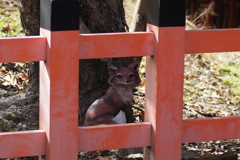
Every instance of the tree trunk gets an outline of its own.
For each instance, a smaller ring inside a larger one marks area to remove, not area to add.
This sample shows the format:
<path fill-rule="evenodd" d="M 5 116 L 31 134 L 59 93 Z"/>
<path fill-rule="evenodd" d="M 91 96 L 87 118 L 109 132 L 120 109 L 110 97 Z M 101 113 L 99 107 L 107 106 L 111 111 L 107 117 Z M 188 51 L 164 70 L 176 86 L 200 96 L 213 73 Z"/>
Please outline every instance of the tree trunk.
<path fill-rule="evenodd" d="M 27 36 L 35 35 L 39 35 L 40 19 L 40 0 L 18 0 L 19 4 L 20 2 L 19 9 L 21 14 L 20 15 L 21 20 L 24 31 Z M 26 93 L 27 91 L 28 102 L 31 103 L 35 101 L 36 102 L 38 101 L 39 93 L 39 63 L 37 62 L 29 63 L 29 80 L 30 78 L 29 84 L 29 88 L 28 86 Z"/>
<path fill-rule="evenodd" d="M 132 19 L 130 26 L 130 32 L 141 31 L 146 31 L 147 14 L 147 0 L 137 0 L 136 2 L 134 11 Z"/>
<path fill-rule="evenodd" d="M 80 114 L 80 120 L 79 118 L 80 125 L 83 124 L 84 118 L 85 113 L 89 106 L 107 90 L 108 86 L 107 82 L 108 78 L 107 68 L 107 64 L 111 63 L 117 66 L 127 66 L 131 63 L 137 59 L 135 58 L 115 58 L 111 59 L 104 59 L 84 60 L 80 60 L 80 90 L 79 94 Z M 94 1 L 88 0 L 80 0 L 80 16 L 90 31 L 90 32 L 95 33 L 120 32 L 125 32 L 128 28 L 125 19 L 125 15 L 123 5 L 123 0 L 98 0 Z M 21 4 L 20 10 L 21 14 L 21 18 L 22 22 L 26 35 L 39 35 L 39 12 L 40 8 L 39 7 L 39 0 L 18 0 Z M 38 80 L 39 78 L 38 63 L 34 63 L 30 68 L 29 76 L 30 80 L 29 87 L 27 91 L 29 97 L 33 97 L 35 100 L 39 93 L 38 88 L 39 83 Z M 129 119 L 128 122 L 132 122 Z M 128 112 L 131 111 L 129 108 Z M 82 33 L 84 31 L 79 31 Z"/>

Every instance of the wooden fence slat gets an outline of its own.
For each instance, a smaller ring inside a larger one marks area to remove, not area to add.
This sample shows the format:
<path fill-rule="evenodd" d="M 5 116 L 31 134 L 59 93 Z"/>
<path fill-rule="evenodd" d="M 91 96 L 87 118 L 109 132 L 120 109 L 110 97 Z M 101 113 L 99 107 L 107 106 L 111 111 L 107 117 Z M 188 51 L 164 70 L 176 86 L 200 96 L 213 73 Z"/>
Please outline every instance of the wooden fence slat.
<path fill-rule="evenodd" d="M 29 37 L 1 38 L 0 41 L 0 63 L 11 62 L 38 61 L 42 61 L 46 60 L 46 47 L 47 49 L 46 42 L 46 37 L 36 36 L 29 36 Z"/>
<path fill-rule="evenodd" d="M 117 33 L 95 34 L 80 34 L 80 41 L 79 39 L 80 46 L 80 50 L 79 59 L 103 58 L 120 57 L 143 56 L 149 56 L 153 54 L 153 43 L 154 45 L 153 33 L 149 32 L 148 33 L 144 32 L 137 32 L 135 33 Z M 0 38 L 0 63 L 11 62 L 38 61 L 46 61 L 47 42 L 46 37 L 42 36 L 28 36 L 30 37 L 12 38 Z"/>
<path fill-rule="evenodd" d="M 185 43 L 186 49 L 186 53 L 202 53 L 221 52 L 227 52 L 240 51 L 240 29 L 219 29 L 217 30 L 200 30 L 190 31 L 186 31 L 186 38 Z"/>
<path fill-rule="evenodd" d="M 41 34 L 46 35 L 51 35 L 48 38 L 49 42 L 49 46 L 48 54 L 46 62 L 40 62 L 40 96 L 39 100 L 40 114 L 39 118 L 40 124 L 40 129 L 45 130 L 46 132 L 46 139 L 49 143 L 46 144 L 47 149 L 46 154 L 46 160 L 58 160 L 62 159 L 65 160 L 69 159 L 71 160 L 77 158 L 78 120 L 78 103 L 79 73 L 78 47 L 79 37 L 79 31 L 57 31 L 51 32 L 47 30 L 41 29 Z"/>
<path fill-rule="evenodd" d="M 45 148 L 46 150 L 45 145 L 46 134 L 44 131 L 40 130 L 35 130 L 31 131 L 24 131 L 14 132 L 0 133 L 0 158 L 22 157 L 27 156 L 32 156 L 43 155 L 46 153 Z"/>
<path fill-rule="evenodd" d="M 147 122 L 143 123 L 122 124 L 116 125 L 104 125 L 85 127 L 80 127 L 78 131 L 79 131 L 78 136 L 79 137 L 78 144 L 78 151 L 84 151 L 103 150 L 121 148 L 142 147 L 151 145 L 151 124 Z"/>
<path fill-rule="evenodd" d="M 182 125 L 183 84 L 184 66 L 184 49 L 185 27 L 166 27 L 158 28 L 152 25 L 148 25 L 148 29 L 155 31 L 157 41 L 156 46 L 156 51 L 154 57 L 147 57 L 146 74 L 146 94 L 145 117 L 145 121 L 151 122 L 153 130 L 152 136 L 151 159 L 164 159 L 173 160 L 180 159 L 181 157 L 182 131 L 181 133 Z"/>
<path fill-rule="evenodd" d="M 183 93 L 184 65 L 185 43 L 185 0 L 147 0 L 147 30 L 154 32 L 154 38 L 155 42 L 154 47 L 154 56 L 147 57 L 146 64 L 146 90 L 145 97 L 146 101 L 144 119 L 152 124 L 152 136 L 151 134 L 152 143 L 151 148 L 145 148 L 145 159 L 162 160 L 174 160 L 181 159 L 182 153 L 182 115 Z"/>
<path fill-rule="evenodd" d="M 153 33 L 149 32 L 135 32 L 133 33 L 116 33 L 94 34 L 84 34 L 80 35 L 80 40 L 79 44 L 80 48 L 79 58 L 82 59 L 105 58 L 121 57 L 142 56 L 149 56 L 153 54 L 154 38 L 154 37 Z"/>
<path fill-rule="evenodd" d="M 192 119 L 184 120 L 183 123 L 183 143 L 197 142 L 213 140 L 219 140 L 240 138 L 240 116 L 236 116 L 238 117 L 218 117 L 212 118 L 196 119 Z"/>

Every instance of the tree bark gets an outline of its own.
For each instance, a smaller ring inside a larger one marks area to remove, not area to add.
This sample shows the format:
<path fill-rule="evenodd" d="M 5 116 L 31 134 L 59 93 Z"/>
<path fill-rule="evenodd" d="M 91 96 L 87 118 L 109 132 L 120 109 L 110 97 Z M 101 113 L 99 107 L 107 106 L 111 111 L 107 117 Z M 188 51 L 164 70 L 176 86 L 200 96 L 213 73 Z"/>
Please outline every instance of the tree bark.
<path fill-rule="evenodd" d="M 18 0 L 19 4 L 20 16 L 22 24 L 22 26 L 27 37 L 28 36 L 35 35 L 39 35 L 40 25 L 40 0 Z M 39 93 L 39 63 L 37 62 L 30 62 L 29 65 L 29 88 L 28 86 L 26 93 L 27 91 L 28 102 L 31 103 L 35 101 L 38 101 Z"/>
<path fill-rule="evenodd" d="M 22 26 L 26 35 L 28 36 L 33 35 L 39 35 L 40 19 L 40 0 L 18 0 L 20 4 L 19 8 L 20 10 L 21 15 L 20 16 L 22 24 Z"/>
<path fill-rule="evenodd" d="M 146 31 L 147 14 L 147 0 L 137 0 L 136 2 L 134 11 L 132 20 L 130 26 L 130 32 L 141 31 Z"/>
<path fill-rule="evenodd" d="M 120 32 L 124 32 L 128 31 L 128 27 L 126 23 L 125 16 L 125 12 L 123 6 L 123 0 L 98 0 L 94 1 L 88 0 L 82 0 L 80 6 L 80 16 L 92 34 L 93 33 L 99 33 Z M 81 92 L 80 93 L 80 111 L 81 115 L 80 117 L 84 117 L 88 107 L 99 97 L 106 91 L 108 87 L 107 80 L 108 77 L 107 72 L 107 64 L 113 64 L 116 66 L 127 66 L 133 62 L 137 60 L 137 58 L 111 58 L 109 59 L 102 59 L 97 63 L 102 67 L 97 67 L 95 73 L 101 74 L 99 75 L 90 74 L 86 75 L 84 74 L 85 66 L 89 66 L 89 67 L 93 66 L 97 64 L 94 60 L 81 60 L 80 63 L 80 82 L 81 82 L 80 87 Z M 132 108 L 129 108 L 124 111 L 127 115 L 127 122 L 133 122 Z M 87 78 L 96 80 L 92 83 L 88 81 L 81 81 Z M 92 86 L 89 91 L 86 86 L 90 86 L 96 84 L 93 86 L 99 86 L 95 88 Z M 83 118 L 80 121 L 81 125 L 83 122 Z M 100 86 L 102 86 L 100 90 L 99 89 Z"/>
<path fill-rule="evenodd" d="M 83 124 L 85 114 L 89 106 L 107 90 L 108 86 L 107 80 L 108 82 L 107 64 L 111 63 L 117 66 L 127 66 L 134 61 L 136 61 L 136 58 L 115 58 L 111 59 L 104 59 L 84 60 L 80 60 L 80 80 L 79 91 L 80 117 L 79 121 L 80 125 Z M 128 28 L 125 18 L 125 14 L 123 6 L 123 0 L 98 0 L 94 1 L 88 0 L 80 0 L 80 16 L 86 25 L 90 32 L 95 33 L 120 32 L 125 32 Z M 39 28 L 40 20 L 39 16 L 40 10 L 40 4 L 39 0 L 19 0 L 20 4 L 21 4 L 20 9 L 22 23 L 25 31 L 26 35 L 39 35 Z M 38 80 L 39 78 L 38 63 L 34 63 L 30 68 L 29 75 L 30 83 L 27 91 L 29 97 L 33 97 L 34 99 L 38 99 L 39 90 L 38 92 L 39 83 Z M 130 108 L 127 112 L 131 112 Z M 132 122 L 129 119 L 128 122 Z M 82 33 L 84 31 L 79 31 Z"/>

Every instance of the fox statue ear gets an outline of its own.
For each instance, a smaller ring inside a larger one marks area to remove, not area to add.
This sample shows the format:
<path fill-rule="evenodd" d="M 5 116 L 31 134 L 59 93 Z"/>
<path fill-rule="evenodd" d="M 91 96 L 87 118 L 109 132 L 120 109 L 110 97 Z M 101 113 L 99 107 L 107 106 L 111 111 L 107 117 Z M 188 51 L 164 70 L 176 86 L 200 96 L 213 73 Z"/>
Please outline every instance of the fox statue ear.
<path fill-rule="evenodd" d="M 109 74 L 110 73 L 113 71 L 115 71 L 119 69 L 115 66 L 111 64 L 109 64 L 108 67 Z"/>
<path fill-rule="evenodd" d="M 137 62 L 139 61 L 135 62 L 129 65 L 128 68 L 130 68 L 134 70 L 138 71 L 140 66 L 139 62 Z"/>

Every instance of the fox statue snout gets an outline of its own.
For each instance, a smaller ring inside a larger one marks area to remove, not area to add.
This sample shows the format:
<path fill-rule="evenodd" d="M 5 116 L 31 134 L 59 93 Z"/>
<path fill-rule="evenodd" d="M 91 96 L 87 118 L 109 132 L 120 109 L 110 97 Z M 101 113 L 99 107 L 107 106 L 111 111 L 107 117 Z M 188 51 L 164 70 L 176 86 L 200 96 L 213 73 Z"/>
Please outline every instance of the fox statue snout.
<path fill-rule="evenodd" d="M 109 78 L 108 82 L 110 86 L 107 91 L 106 94 L 101 97 L 94 102 L 88 109 L 85 118 L 84 125 L 87 126 L 103 124 L 113 124 L 126 123 L 126 116 L 124 112 L 122 110 L 125 108 L 130 106 L 132 102 L 132 91 L 133 89 L 141 84 L 141 80 L 138 73 L 139 67 L 139 62 L 134 62 L 136 63 L 133 63 L 127 67 L 117 67 L 113 65 L 109 65 L 108 67 L 109 73 Z"/>

